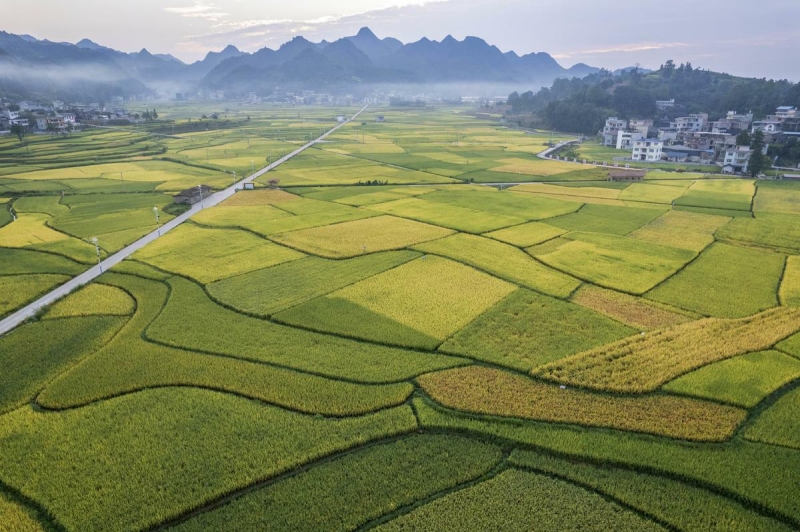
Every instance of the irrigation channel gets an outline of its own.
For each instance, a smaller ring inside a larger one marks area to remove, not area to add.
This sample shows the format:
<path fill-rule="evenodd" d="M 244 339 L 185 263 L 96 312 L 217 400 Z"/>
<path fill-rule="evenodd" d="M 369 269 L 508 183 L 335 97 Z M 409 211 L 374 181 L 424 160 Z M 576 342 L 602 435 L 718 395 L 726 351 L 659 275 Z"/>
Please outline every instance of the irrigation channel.
<path fill-rule="evenodd" d="M 205 208 L 214 206 L 234 195 L 243 184 L 251 182 L 325 139 L 341 127 L 354 120 L 367 109 L 368 105 L 362 108 L 349 119 L 338 124 L 320 136 L 229 187 L 202 199 L 200 203 L 194 204 L 191 209 L 166 223 L 156 230 L 146 235 L 114 254 L 108 257 L 97 265 L 70 280 L 33 302 L 22 308 L 0 321 L 0 336 L 4 335 L 26 320 L 32 317 L 41 309 L 53 303 L 94 279 L 145 246 L 181 224 Z"/>

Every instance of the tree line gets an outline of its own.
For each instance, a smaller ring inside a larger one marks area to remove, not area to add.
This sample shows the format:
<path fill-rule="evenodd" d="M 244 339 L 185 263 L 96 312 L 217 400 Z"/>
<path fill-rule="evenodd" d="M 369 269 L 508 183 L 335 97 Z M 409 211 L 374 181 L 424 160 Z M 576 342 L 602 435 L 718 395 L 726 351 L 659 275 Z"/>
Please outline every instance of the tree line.
<path fill-rule="evenodd" d="M 786 80 L 776 80 L 741 78 L 692 67 L 689 63 L 676 66 L 673 61 L 668 61 L 655 72 L 646 72 L 633 68 L 617 74 L 604 70 L 581 79 L 557 79 L 553 85 L 538 92 L 512 93 L 507 102 L 513 115 L 531 114 L 529 121 L 540 127 L 573 133 L 594 134 L 601 129 L 609 115 L 624 118 L 671 118 L 697 112 L 707 112 L 711 120 L 723 117 L 730 110 L 745 113 L 752 111 L 757 119 L 773 113 L 778 106 L 787 105 L 800 106 L 800 84 L 794 84 Z M 677 107 L 661 112 L 655 107 L 656 100 L 676 100 Z"/>

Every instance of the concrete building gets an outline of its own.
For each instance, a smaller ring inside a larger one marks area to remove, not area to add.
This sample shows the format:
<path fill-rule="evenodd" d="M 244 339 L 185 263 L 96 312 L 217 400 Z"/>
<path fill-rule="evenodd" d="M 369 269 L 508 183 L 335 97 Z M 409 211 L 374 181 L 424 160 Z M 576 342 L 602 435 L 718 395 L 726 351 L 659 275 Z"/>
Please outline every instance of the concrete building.
<path fill-rule="evenodd" d="M 664 111 L 675 106 L 675 100 L 673 99 L 669 99 L 671 100 L 656 101 L 656 107 L 660 110 Z"/>
<path fill-rule="evenodd" d="M 651 133 L 655 133 L 654 126 L 654 121 L 651 119 L 631 119 L 628 124 L 628 129 L 641 133 L 645 138 L 651 136 Z"/>
<path fill-rule="evenodd" d="M 679 131 L 703 131 L 708 121 L 708 113 L 698 113 L 696 114 L 692 114 L 686 117 L 681 117 L 677 118 L 670 124 L 670 128 L 676 129 Z"/>
<path fill-rule="evenodd" d="M 798 111 L 796 107 L 790 106 L 782 106 L 777 108 L 775 115 L 778 119 L 782 120 L 799 117 L 797 110 Z"/>
<path fill-rule="evenodd" d="M 749 147 L 743 146 L 739 146 L 725 151 L 723 162 L 723 172 L 728 173 L 744 172 L 746 169 L 752 153 Z"/>
<path fill-rule="evenodd" d="M 618 132 L 627 128 L 627 121 L 618 119 L 617 117 L 609 117 L 606 121 L 603 129 L 601 133 L 604 139 L 604 146 L 613 146 L 616 144 Z"/>
<path fill-rule="evenodd" d="M 621 130 L 617 132 L 616 149 L 619 150 L 629 150 L 632 148 L 634 141 L 640 140 L 647 137 L 640 132 L 633 130 L 627 129 L 625 130 Z"/>
<path fill-rule="evenodd" d="M 641 139 L 643 140 L 638 140 L 633 143 L 632 160 L 637 161 L 656 162 L 661 160 L 663 148 L 663 142 L 653 139 Z"/>

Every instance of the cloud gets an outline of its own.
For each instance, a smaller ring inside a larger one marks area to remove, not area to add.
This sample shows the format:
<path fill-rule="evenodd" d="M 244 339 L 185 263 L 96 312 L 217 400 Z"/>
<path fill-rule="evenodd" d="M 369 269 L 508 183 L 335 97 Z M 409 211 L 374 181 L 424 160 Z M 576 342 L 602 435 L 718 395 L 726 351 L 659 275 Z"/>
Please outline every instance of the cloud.
<path fill-rule="evenodd" d="M 167 7 L 163 10 L 169 13 L 177 14 L 185 18 L 197 18 L 214 22 L 220 22 L 229 16 L 229 14 L 220 10 L 213 3 L 196 2 L 194 5 L 186 7 Z"/>
<path fill-rule="evenodd" d="M 633 53 L 690 46 L 687 43 L 675 42 L 673 43 L 644 43 L 616 45 L 611 47 L 584 50 L 552 54 L 555 59 L 566 59 L 575 56 L 593 55 L 600 54 Z"/>
<path fill-rule="evenodd" d="M 337 38 L 343 36 L 342 32 L 355 31 L 360 27 L 381 22 L 398 22 L 412 10 L 417 11 L 428 8 L 435 4 L 453 4 L 453 0 L 395 0 L 391 7 L 339 15 L 327 15 L 305 20 L 279 19 L 230 20 L 223 18 L 211 28 L 211 32 L 184 36 L 178 47 L 184 52 L 193 52 L 202 48 L 219 47 L 232 43 L 243 49 L 257 49 L 268 45 L 277 46 L 301 33 L 318 38 Z M 198 16 L 209 12 L 213 5 L 199 2 L 188 8 L 171 8 L 180 10 L 181 16 Z"/>

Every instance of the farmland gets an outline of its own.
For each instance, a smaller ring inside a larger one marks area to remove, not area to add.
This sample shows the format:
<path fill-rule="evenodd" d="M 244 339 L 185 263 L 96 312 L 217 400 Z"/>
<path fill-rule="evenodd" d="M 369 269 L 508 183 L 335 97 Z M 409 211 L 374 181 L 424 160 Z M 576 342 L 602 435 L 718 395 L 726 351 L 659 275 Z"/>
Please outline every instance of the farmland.
<path fill-rule="evenodd" d="M 800 399 L 800 217 L 792 184 L 651 170 L 641 182 L 608 182 L 605 169 L 535 157 L 550 142 L 550 132 L 518 130 L 459 106 L 374 108 L 216 206 L 206 208 L 0 338 L 0 529 L 49 531 L 212 530 L 606 530 L 779 531 L 800 529 L 800 438 L 796 413 Z M 26 147 L 0 137 L 0 216 L 0 282 L 0 318 L 96 265 L 97 258 L 107 257 L 156 228 L 155 208 L 162 226 L 181 213 L 170 195 L 201 183 L 220 190 L 315 137 L 356 108 L 234 106 L 226 110 L 175 102 L 158 109 L 166 122 L 145 124 L 139 131 L 96 130 L 59 137 L 31 136 Z M 611 155 L 592 144 L 579 151 L 594 158 Z"/>

